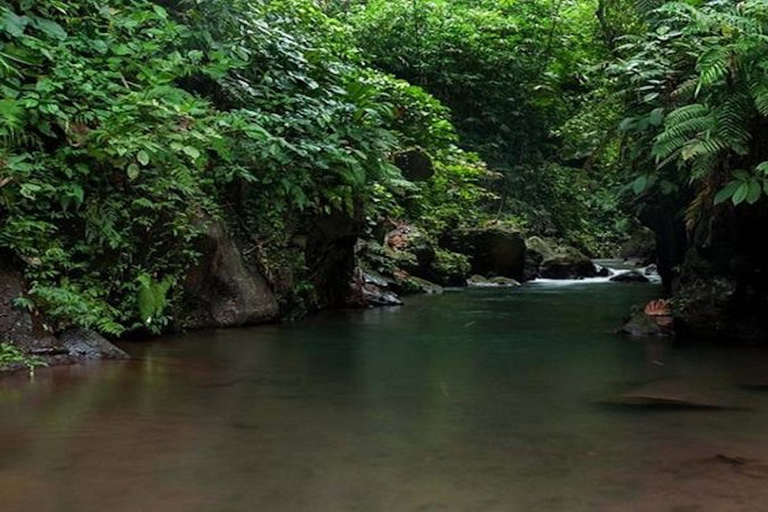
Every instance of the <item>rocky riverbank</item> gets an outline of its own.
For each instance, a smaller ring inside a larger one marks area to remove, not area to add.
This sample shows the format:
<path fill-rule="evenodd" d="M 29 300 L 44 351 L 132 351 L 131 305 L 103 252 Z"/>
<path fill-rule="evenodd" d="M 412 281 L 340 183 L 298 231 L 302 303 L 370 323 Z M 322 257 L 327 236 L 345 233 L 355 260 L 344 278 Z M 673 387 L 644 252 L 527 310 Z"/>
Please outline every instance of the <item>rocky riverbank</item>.
<path fill-rule="evenodd" d="M 310 301 L 312 309 L 359 308 L 402 305 L 402 295 L 441 293 L 444 287 L 487 286 L 515 287 L 535 279 L 582 279 L 600 276 L 609 278 L 609 271 L 575 248 L 537 237 L 526 238 L 521 232 L 508 226 L 496 225 L 449 231 L 440 237 L 431 237 L 420 227 L 397 221 L 379 239 L 363 237 L 359 222 L 329 217 L 316 219 L 294 238 L 302 239 L 296 250 L 308 264 L 313 293 Z M 279 300 L 280 291 L 294 287 L 290 277 L 279 271 L 264 272 L 244 241 L 224 221 L 207 221 L 203 235 L 196 242 L 196 249 L 201 255 L 183 283 L 183 311 L 177 315 L 176 330 L 191 330 L 236 327 L 279 321 L 292 313 L 289 306 Z M 17 347 L 25 354 L 47 365 L 65 364 L 90 359 L 122 359 L 128 356 L 94 331 L 80 328 L 55 329 L 37 310 L 20 307 L 17 299 L 24 298 L 27 285 L 20 270 L 21 264 L 5 253 L 0 260 L 0 341 Z M 643 282 L 648 280 L 640 272 L 629 272 L 612 277 L 617 281 Z M 7 364 L 5 370 L 20 369 L 23 363 Z"/>

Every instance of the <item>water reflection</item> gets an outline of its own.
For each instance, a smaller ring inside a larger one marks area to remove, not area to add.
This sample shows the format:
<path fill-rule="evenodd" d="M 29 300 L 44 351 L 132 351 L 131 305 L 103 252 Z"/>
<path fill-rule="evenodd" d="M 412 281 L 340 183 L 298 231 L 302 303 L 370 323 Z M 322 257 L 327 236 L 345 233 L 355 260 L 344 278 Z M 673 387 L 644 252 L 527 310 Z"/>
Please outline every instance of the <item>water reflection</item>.
<path fill-rule="evenodd" d="M 666 482 L 658 475 L 699 471 L 703 483 L 731 478 L 717 465 L 689 465 L 721 453 L 739 454 L 748 445 L 759 460 L 768 412 L 763 394 L 734 387 L 735 377 L 754 371 L 758 379 L 767 356 L 760 350 L 722 350 L 709 346 L 667 348 L 628 341 L 611 333 L 630 305 L 647 301 L 658 292 L 654 287 L 596 284 L 557 288 L 538 285 L 517 290 L 476 290 L 415 299 L 405 308 L 333 314 L 298 324 L 189 335 L 127 348 L 136 358 L 129 362 L 74 366 L 38 372 L 33 382 L 20 375 L 0 380 L 0 510 L 19 512 L 76 511 L 402 511 L 655 510 L 657 495 L 683 507 L 705 503 L 707 489 L 680 496 L 680 482 Z M 648 382 L 675 377 L 727 391 L 726 399 L 749 399 L 748 411 L 713 412 L 618 410 L 599 406 L 599 401 Z M 728 482 L 760 498 L 759 478 Z"/>

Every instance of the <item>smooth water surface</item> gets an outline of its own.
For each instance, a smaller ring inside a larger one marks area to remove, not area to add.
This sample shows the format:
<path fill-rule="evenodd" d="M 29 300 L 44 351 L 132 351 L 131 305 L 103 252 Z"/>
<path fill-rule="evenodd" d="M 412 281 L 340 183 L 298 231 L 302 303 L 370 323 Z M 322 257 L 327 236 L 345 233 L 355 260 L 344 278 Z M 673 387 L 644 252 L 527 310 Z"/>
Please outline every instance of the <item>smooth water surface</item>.
<path fill-rule="evenodd" d="M 332 314 L 298 323 L 175 337 L 144 344 L 124 344 L 135 360 L 40 370 L 31 382 L 23 373 L 0 379 L 0 509 L 4 512 L 128 512 L 565 511 L 768 511 L 768 407 L 768 392 L 737 385 L 768 383 L 768 354 L 760 349 L 725 349 L 707 345 L 670 346 L 628 340 L 612 333 L 631 305 L 645 302 L 660 293 L 655 285 L 533 283 L 518 289 L 479 289 L 411 299 L 407 307 Z M 732 408 L 727 410 L 668 409 L 610 405 L 616 397 L 650 383 L 662 384 Z"/>

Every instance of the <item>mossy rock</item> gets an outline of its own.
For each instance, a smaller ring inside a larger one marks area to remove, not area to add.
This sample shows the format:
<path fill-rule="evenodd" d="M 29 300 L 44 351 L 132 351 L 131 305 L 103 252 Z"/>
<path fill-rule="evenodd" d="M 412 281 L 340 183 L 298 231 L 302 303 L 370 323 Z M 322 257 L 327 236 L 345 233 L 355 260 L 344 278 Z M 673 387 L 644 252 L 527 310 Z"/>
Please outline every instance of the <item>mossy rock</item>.
<path fill-rule="evenodd" d="M 427 275 L 431 280 L 443 286 L 465 286 L 467 277 L 470 272 L 471 266 L 466 255 L 455 253 L 449 251 L 438 249 L 435 253 L 435 258 L 430 266 Z"/>
<path fill-rule="evenodd" d="M 472 273 L 482 275 L 496 275 L 519 279 L 523 278 L 525 262 L 525 241 L 519 232 L 505 226 L 489 226 L 491 227 L 462 229 L 455 230 L 444 236 L 441 240 L 443 246 L 451 251 L 466 255 L 469 259 Z"/>
<path fill-rule="evenodd" d="M 559 248 L 555 254 L 543 260 L 540 269 L 541 277 L 552 279 L 576 279 L 588 277 L 595 277 L 598 273 L 593 261 L 574 247 L 564 246 Z"/>

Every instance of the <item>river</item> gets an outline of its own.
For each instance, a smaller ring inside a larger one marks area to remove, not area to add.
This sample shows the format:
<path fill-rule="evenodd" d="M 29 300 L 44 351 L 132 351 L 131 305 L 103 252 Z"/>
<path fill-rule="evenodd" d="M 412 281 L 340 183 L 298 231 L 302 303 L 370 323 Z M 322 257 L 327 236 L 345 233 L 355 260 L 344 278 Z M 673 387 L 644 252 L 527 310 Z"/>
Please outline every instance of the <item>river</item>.
<path fill-rule="evenodd" d="M 235 512 L 584 511 L 765 511 L 768 501 L 768 393 L 759 387 L 768 383 L 768 352 L 755 348 L 725 348 L 710 344 L 647 344 L 612 334 L 630 307 L 659 295 L 658 286 L 599 282 L 533 283 L 518 289 L 471 289 L 408 299 L 407 307 L 327 314 L 298 323 L 187 335 L 121 345 L 136 358 L 129 362 L 98 363 L 39 370 L 32 380 L 22 373 L 0 378 L 0 509 L 4 512 Z M 650 384 L 729 407 L 724 410 L 616 405 L 617 397 Z"/>

